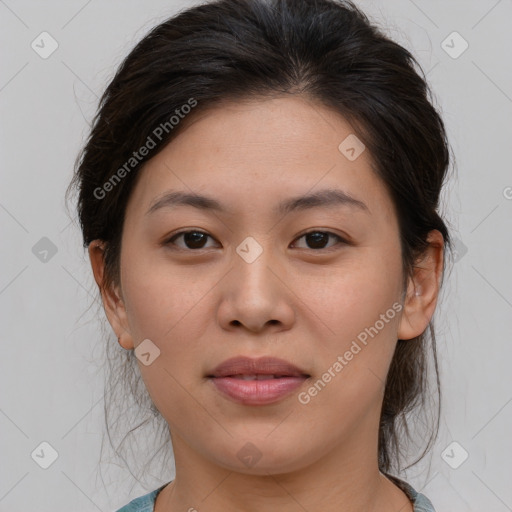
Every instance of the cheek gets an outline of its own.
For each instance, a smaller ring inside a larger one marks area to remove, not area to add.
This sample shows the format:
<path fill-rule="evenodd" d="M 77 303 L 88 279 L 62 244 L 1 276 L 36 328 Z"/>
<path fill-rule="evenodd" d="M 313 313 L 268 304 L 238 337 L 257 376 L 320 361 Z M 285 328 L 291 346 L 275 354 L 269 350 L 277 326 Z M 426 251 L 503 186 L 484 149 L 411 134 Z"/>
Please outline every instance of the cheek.
<path fill-rule="evenodd" d="M 329 269 L 329 275 L 321 279 L 316 276 L 302 276 L 301 293 L 308 308 L 321 320 L 327 335 L 338 340 L 349 340 L 378 320 L 381 314 L 385 314 L 400 297 L 401 283 L 401 260 L 398 251 L 389 251 L 383 254 L 369 248 L 358 252 L 357 256 Z"/>
<path fill-rule="evenodd" d="M 166 339 L 172 338 L 187 321 L 189 313 L 194 311 L 196 307 L 214 283 L 209 283 L 208 279 L 198 279 L 197 270 L 182 268 L 170 265 L 164 258 L 145 258 L 143 254 L 128 254 L 125 259 L 125 268 L 129 270 L 122 274 L 123 292 L 125 297 L 129 323 L 136 343 L 144 338 L 159 340 L 162 344 Z"/>
<path fill-rule="evenodd" d="M 198 275 L 197 269 L 173 267 L 168 262 L 154 259 L 149 266 L 143 262 L 148 260 L 139 254 L 135 257 L 125 259 L 125 269 L 131 269 L 122 276 L 123 288 L 131 333 L 136 346 L 145 339 L 149 339 L 160 349 L 160 354 L 151 365 L 138 364 L 150 395 L 165 408 L 168 401 L 175 407 L 177 403 L 186 403 L 186 398 L 183 394 L 185 388 L 191 388 L 196 385 L 204 355 L 204 334 L 214 314 L 212 306 L 208 300 L 208 293 L 218 280 L 212 273 Z"/>
<path fill-rule="evenodd" d="M 314 346 L 317 359 L 314 378 L 302 397 L 301 403 L 308 402 L 304 407 L 313 428 L 323 429 L 322 422 L 327 410 L 333 423 L 344 429 L 357 428 L 357 419 L 372 411 L 378 411 L 388 370 L 394 351 L 400 309 L 398 288 L 395 277 L 399 279 L 400 265 L 399 261 L 388 267 L 388 272 L 382 272 L 384 262 L 348 272 L 335 274 L 322 293 L 311 293 L 308 298 L 325 325 L 329 326 L 329 333 L 322 341 Z M 332 435 L 340 434 L 333 431 Z"/>
<path fill-rule="evenodd" d="M 399 253 L 390 251 L 385 255 L 369 249 L 361 253 L 356 261 L 335 269 L 329 280 L 325 280 L 321 289 L 311 286 L 308 295 L 308 303 L 329 330 L 322 328 L 327 334 L 323 339 L 323 343 L 316 345 L 315 351 L 319 357 L 313 387 L 304 399 L 311 398 L 311 411 L 317 410 L 320 417 L 324 408 L 331 408 L 333 415 L 343 420 L 350 410 L 349 416 L 355 418 L 362 415 L 381 399 L 385 380 L 396 342 L 400 305 L 401 262 Z"/>

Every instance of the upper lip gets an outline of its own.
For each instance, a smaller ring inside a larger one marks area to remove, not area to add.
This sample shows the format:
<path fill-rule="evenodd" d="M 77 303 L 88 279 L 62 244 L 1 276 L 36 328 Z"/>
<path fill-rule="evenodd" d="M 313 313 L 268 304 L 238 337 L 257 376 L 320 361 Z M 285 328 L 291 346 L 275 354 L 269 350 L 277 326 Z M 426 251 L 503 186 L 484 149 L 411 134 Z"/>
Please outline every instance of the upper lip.
<path fill-rule="evenodd" d="M 239 356 L 228 359 L 223 362 L 214 369 L 207 377 L 224 377 L 238 375 L 273 375 L 286 376 L 309 377 L 309 375 L 291 363 L 282 359 L 271 357 L 250 358 L 250 357 Z"/>

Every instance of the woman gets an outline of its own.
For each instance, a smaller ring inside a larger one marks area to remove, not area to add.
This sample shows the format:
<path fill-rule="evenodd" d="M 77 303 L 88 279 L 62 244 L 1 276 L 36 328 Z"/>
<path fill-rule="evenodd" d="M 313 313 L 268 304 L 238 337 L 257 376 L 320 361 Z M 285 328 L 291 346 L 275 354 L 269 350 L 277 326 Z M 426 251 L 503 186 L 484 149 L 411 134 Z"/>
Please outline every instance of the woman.
<path fill-rule="evenodd" d="M 436 357 L 432 320 L 441 285 L 450 234 L 437 210 L 449 163 L 449 150 L 443 122 L 430 101 L 427 83 L 415 69 L 417 63 L 408 51 L 382 34 L 351 2 L 329 0 L 219 0 L 187 9 L 154 28 L 125 59 L 105 92 L 89 138 L 78 160 L 73 184 L 79 191 L 78 211 L 84 238 L 107 317 L 120 345 L 137 365 L 156 412 L 168 428 L 175 462 L 176 478 L 117 511 L 227 511 L 434 511 L 430 500 L 390 472 L 401 469 L 401 428 L 425 397 L 428 346 L 426 332 L 430 327 L 434 361 Z M 435 439 L 436 425 L 429 432 L 429 442 Z"/>

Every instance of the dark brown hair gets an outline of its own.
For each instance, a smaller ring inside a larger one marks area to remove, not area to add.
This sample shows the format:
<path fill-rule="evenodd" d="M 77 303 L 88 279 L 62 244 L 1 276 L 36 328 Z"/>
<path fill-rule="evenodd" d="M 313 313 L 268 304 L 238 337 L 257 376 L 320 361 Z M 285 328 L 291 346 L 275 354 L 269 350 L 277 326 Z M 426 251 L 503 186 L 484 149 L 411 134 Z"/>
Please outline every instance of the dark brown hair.
<path fill-rule="evenodd" d="M 393 202 L 399 223 L 405 286 L 417 259 L 427 247 L 427 234 L 435 229 L 442 233 L 447 248 L 450 244 L 448 229 L 438 212 L 440 194 L 450 164 L 450 152 L 442 119 L 437 111 L 423 71 L 409 51 L 391 40 L 350 1 L 320 0 L 217 0 L 187 9 L 156 26 L 136 46 L 121 64 L 102 96 L 87 142 L 77 159 L 75 173 L 70 186 L 78 190 L 78 214 L 85 248 L 96 238 L 105 241 L 106 286 L 119 282 L 120 246 L 126 205 L 142 166 L 172 140 L 193 116 L 222 102 L 269 96 L 298 95 L 326 106 L 347 119 L 372 156 L 375 172 L 385 185 Z M 402 433 L 408 433 L 407 415 L 423 408 L 428 397 L 428 353 L 432 355 L 438 406 L 423 457 L 437 436 L 439 425 L 440 390 L 434 331 L 431 321 L 428 333 L 407 341 L 398 341 L 387 379 L 379 429 L 379 466 L 382 472 L 400 468 Z M 122 350 L 114 356 L 123 364 L 111 373 L 107 401 L 114 401 L 114 387 L 120 382 L 131 389 L 136 405 L 152 404 L 144 391 L 132 351 Z M 127 165 L 134 152 L 147 145 L 150 138 L 155 145 L 148 153 Z M 153 418 L 152 414 L 131 431 Z"/>

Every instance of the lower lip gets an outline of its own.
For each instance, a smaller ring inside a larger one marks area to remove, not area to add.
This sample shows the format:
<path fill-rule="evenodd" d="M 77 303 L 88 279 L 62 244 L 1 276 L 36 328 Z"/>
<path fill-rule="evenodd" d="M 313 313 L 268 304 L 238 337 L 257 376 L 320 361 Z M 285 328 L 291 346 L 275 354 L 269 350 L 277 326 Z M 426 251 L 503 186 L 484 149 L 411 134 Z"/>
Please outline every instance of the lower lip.
<path fill-rule="evenodd" d="M 275 378 L 264 380 L 246 380 L 230 377 L 224 377 L 222 378 L 212 378 L 210 379 L 219 391 L 236 402 L 246 405 L 264 405 L 274 403 L 282 399 L 297 389 L 303 384 L 307 377 L 291 377 Z"/>

